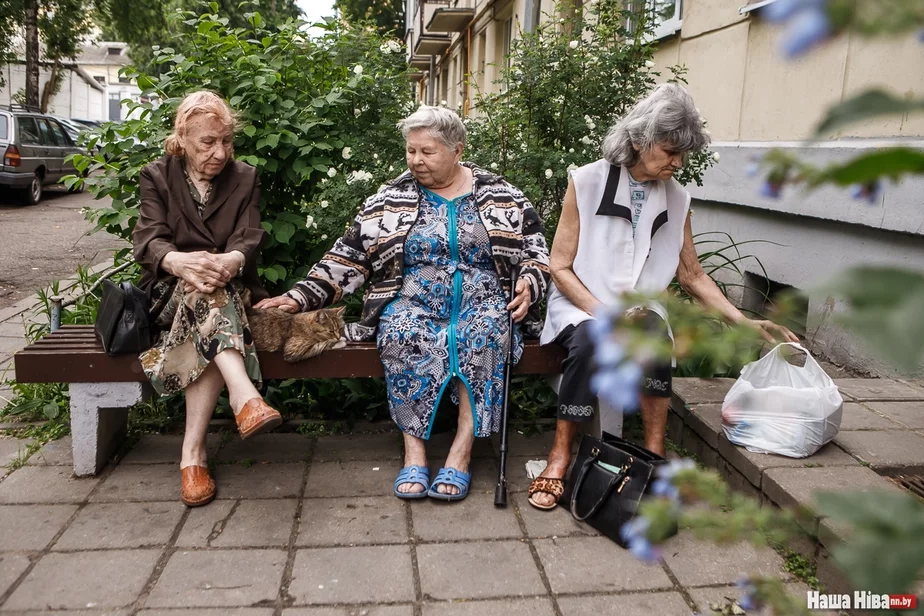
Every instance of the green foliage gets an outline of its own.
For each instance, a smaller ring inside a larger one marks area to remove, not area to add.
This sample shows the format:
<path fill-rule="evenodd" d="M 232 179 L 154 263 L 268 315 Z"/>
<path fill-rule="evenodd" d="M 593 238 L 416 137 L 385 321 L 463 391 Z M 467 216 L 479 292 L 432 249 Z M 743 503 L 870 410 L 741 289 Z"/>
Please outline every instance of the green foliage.
<path fill-rule="evenodd" d="M 249 24 L 248 13 L 258 10 L 268 29 L 274 29 L 289 20 L 297 18 L 302 14 L 295 0 L 274 0 L 263 6 L 257 1 L 249 2 L 237 2 L 230 0 L 219 0 L 214 11 L 208 3 L 201 0 L 153 0 L 141 3 L 130 0 L 94 0 L 96 19 L 103 31 L 103 39 L 123 41 L 129 44 L 129 52 L 135 66 L 145 72 L 157 74 L 169 67 L 154 62 L 154 51 L 157 46 L 173 40 L 180 26 L 170 18 L 178 11 L 189 11 L 199 14 L 216 12 L 228 20 L 228 25 L 233 28 L 246 28 Z"/>
<path fill-rule="evenodd" d="M 396 34 L 402 36 L 405 26 L 405 0 L 335 0 L 334 6 L 340 13 L 342 18 L 350 22 L 372 22 L 382 35 Z"/>
<path fill-rule="evenodd" d="M 607 130 L 654 87 L 658 72 L 651 70 L 654 46 L 644 39 L 650 28 L 650 15 L 625 10 L 620 0 L 600 0 L 587 7 L 586 19 L 548 20 L 535 31 L 515 41 L 506 67 L 499 67 L 501 94 L 477 93 L 476 102 L 477 114 L 465 120 L 468 133 L 468 157 L 483 166 L 495 170 L 524 192 L 545 222 L 548 239 L 552 240 L 568 181 L 568 171 L 600 158 L 600 146 Z M 708 151 L 692 155 L 687 166 L 678 176 L 680 182 L 700 181 L 702 173 L 712 160 Z M 682 79 L 683 69 L 674 68 L 675 79 Z M 627 25 L 632 19 L 640 26 L 632 31 Z M 564 4 L 556 6 L 556 15 L 565 10 Z"/>
<path fill-rule="evenodd" d="M 178 12 L 172 19 L 177 30 L 172 47 L 155 49 L 154 62 L 165 71 L 158 77 L 128 69 L 146 95 L 160 98 L 162 104 L 133 103 L 140 116 L 119 125 L 108 124 L 89 143 L 101 146 L 98 154 L 73 158 L 79 172 L 102 171 L 102 175 L 85 180 L 94 196 L 111 196 L 112 206 L 87 212 L 97 228 L 129 240 L 139 212 L 138 174 L 143 166 L 162 155 L 162 143 L 171 130 L 176 107 L 184 95 L 200 88 L 221 93 L 239 113 L 241 126 L 234 142 L 238 160 L 254 165 L 259 171 L 262 187 L 262 223 L 269 236 L 262 249 L 260 272 L 273 293 L 290 288 L 334 241 L 364 199 L 393 173 L 403 148 L 393 126 L 410 108 L 410 91 L 403 55 L 373 33 L 338 23 L 328 24 L 322 37 L 310 39 L 293 19 L 272 30 L 258 13 L 247 13 L 248 27 L 232 28 L 229 18 L 213 13 Z M 359 170 L 372 175 L 371 181 L 354 181 Z M 333 206 L 320 207 L 325 198 Z"/>
<path fill-rule="evenodd" d="M 821 289 L 845 301 L 848 311 L 835 316 L 835 321 L 851 331 L 860 338 L 869 349 L 903 371 L 912 372 L 919 367 L 924 356 L 924 323 L 920 317 L 924 308 L 924 277 L 919 272 L 879 266 L 860 266 L 841 272 Z"/>
<path fill-rule="evenodd" d="M 924 101 L 917 99 L 898 98 L 887 92 L 877 89 L 872 89 L 852 97 L 829 108 L 826 115 L 819 124 L 815 134 L 819 136 L 833 132 L 846 125 L 887 115 L 902 114 L 924 110 Z"/>
<path fill-rule="evenodd" d="M 878 593 L 906 593 L 914 589 L 916 581 L 924 570 L 924 503 L 916 497 L 904 491 L 880 491 L 858 494 L 846 492 L 837 493 L 823 492 L 816 495 L 819 513 L 839 523 L 848 523 L 853 530 L 849 541 L 837 545 L 831 550 L 835 560 L 857 589 L 874 589 Z"/>

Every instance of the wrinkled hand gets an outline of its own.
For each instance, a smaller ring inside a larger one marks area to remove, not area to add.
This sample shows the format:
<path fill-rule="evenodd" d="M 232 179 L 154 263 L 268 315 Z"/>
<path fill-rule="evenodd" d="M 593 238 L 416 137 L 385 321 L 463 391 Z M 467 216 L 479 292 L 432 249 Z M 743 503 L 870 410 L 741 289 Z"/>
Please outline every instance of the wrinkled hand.
<path fill-rule="evenodd" d="M 164 256 L 163 268 L 186 283 L 186 290 L 192 289 L 204 293 L 212 293 L 219 288 L 224 288 L 233 277 L 233 273 L 226 266 L 227 255 L 216 255 L 203 251 L 186 253 L 174 252 Z"/>
<path fill-rule="evenodd" d="M 530 304 L 530 295 L 527 281 L 521 278 L 516 285 L 516 293 L 513 300 L 507 306 L 507 310 L 512 311 L 514 321 L 518 323 L 524 319 L 527 314 Z"/>
<path fill-rule="evenodd" d="M 771 343 L 790 342 L 799 343 L 798 337 L 786 327 L 779 325 L 768 320 L 762 320 L 748 319 L 743 323 L 757 330 L 766 341 Z"/>
<path fill-rule="evenodd" d="M 262 300 L 255 305 L 254 304 L 254 309 L 262 310 L 272 308 L 277 308 L 288 313 L 297 313 L 300 309 L 300 305 L 295 300 L 285 296 L 276 296 L 278 297 L 269 298 Z"/>

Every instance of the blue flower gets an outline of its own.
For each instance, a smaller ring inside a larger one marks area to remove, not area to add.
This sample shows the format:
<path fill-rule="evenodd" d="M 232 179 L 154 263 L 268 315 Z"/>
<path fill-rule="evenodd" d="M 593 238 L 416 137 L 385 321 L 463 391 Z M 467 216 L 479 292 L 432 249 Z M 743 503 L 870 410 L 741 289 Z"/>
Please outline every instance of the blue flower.
<path fill-rule="evenodd" d="M 657 479 L 652 485 L 652 494 L 656 496 L 666 497 L 667 498 L 674 501 L 679 501 L 679 491 L 677 487 L 672 484 L 668 479 Z"/>
<path fill-rule="evenodd" d="M 632 519 L 628 522 L 624 523 L 620 530 L 620 536 L 625 543 L 629 543 L 635 539 L 644 538 L 650 526 L 650 521 L 640 515 Z"/>
<path fill-rule="evenodd" d="M 849 193 L 852 198 L 858 200 L 862 199 L 873 205 L 879 201 L 882 195 L 882 183 L 877 180 L 867 184 L 855 184 L 850 187 Z"/>
<path fill-rule="evenodd" d="M 760 170 L 760 162 L 750 162 L 745 168 L 745 173 L 747 177 L 755 177 L 759 174 Z"/>
<path fill-rule="evenodd" d="M 773 182 L 766 180 L 761 186 L 759 190 L 760 195 L 767 198 L 777 199 L 781 196 L 782 185 L 781 183 Z"/>
<path fill-rule="evenodd" d="M 737 580 L 735 586 L 743 593 L 738 601 L 738 605 L 745 610 L 759 610 L 762 606 L 761 602 L 756 597 L 756 588 L 752 582 L 748 577 L 742 577 Z"/>
<path fill-rule="evenodd" d="M 777 0 L 763 8 L 760 14 L 762 18 L 774 23 L 780 23 L 788 20 L 801 11 L 808 9 L 812 9 L 816 10 L 823 9 L 828 0 Z"/>
<path fill-rule="evenodd" d="M 640 365 L 628 360 L 623 362 L 617 367 L 600 370 L 591 378 L 591 387 L 596 394 L 603 398 L 611 405 L 616 408 L 621 408 L 625 411 L 633 411 L 638 407 L 639 386 L 642 376 L 642 370 Z"/>
<path fill-rule="evenodd" d="M 661 554 L 660 550 L 654 547 L 647 539 L 637 538 L 629 542 L 629 550 L 631 554 L 641 561 L 650 563 L 657 562 L 660 558 Z"/>
<path fill-rule="evenodd" d="M 656 471 L 657 476 L 662 479 L 672 480 L 679 472 L 696 468 L 695 462 L 690 459 L 684 459 L 680 460 L 673 460 L 665 464 L 659 466 Z"/>
<path fill-rule="evenodd" d="M 831 26 L 827 14 L 821 9 L 804 10 L 794 17 L 784 37 L 782 45 L 785 55 L 790 58 L 794 58 L 803 54 L 811 48 L 828 38 L 831 34 Z"/>
<path fill-rule="evenodd" d="M 783 37 L 782 46 L 784 54 L 791 59 L 801 55 L 814 46 L 828 38 L 832 33 L 831 24 L 826 11 L 828 0 L 778 0 L 763 8 L 760 14 L 762 18 L 774 23 L 787 23 L 787 29 Z"/>

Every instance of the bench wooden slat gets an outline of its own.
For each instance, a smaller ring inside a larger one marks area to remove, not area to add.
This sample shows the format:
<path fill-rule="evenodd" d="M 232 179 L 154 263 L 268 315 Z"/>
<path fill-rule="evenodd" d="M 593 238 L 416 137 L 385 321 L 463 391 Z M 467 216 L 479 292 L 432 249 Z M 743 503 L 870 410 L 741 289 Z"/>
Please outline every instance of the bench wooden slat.
<path fill-rule="evenodd" d="M 93 326 L 66 326 L 14 355 L 14 361 L 17 381 L 25 383 L 66 382 L 77 383 L 112 382 L 145 382 L 146 378 L 137 357 L 132 355 L 109 357 L 93 335 Z M 375 343 L 350 343 L 346 348 L 326 352 L 320 356 L 294 364 L 285 362 L 280 352 L 258 353 L 264 379 L 307 378 L 359 378 L 384 376 L 384 371 Z M 559 374 L 564 354 L 562 349 L 556 345 L 540 347 L 537 341 L 529 340 L 526 344 L 523 357 L 513 372 L 520 374 Z"/>

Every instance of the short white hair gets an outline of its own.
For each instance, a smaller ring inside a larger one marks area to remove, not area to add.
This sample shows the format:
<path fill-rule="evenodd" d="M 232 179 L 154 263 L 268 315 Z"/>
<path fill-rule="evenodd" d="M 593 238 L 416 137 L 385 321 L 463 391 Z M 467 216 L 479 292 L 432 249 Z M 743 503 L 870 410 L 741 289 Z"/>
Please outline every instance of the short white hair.
<path fill-rule="evenodd" d="M 457 113 L 448 108 L 422 105 L 409 116 L 398 123 L 398 127 L 406 141 L 410 132 L 423 129 L 428 131 L 430 135 L 444 143 L 448 148 L 453 149 L 460 144 L 465 145 L 466 129 Z"/>
<path fill-rule="evenodd" d="M 669 83 L 660 85 L 647 97 L 639 102 L 615 125 L 610 129 L 602 144 L 603 157 L 612 164 L 631 167 L 639 162 L 641 152 L 649 151 L 654 145 L 661 145 L 683 154 L 701 150 L 709 145 L 710 139 L 703 125 L 703 120 L 695 106 L 691 95 L 680 85 Z"/>

